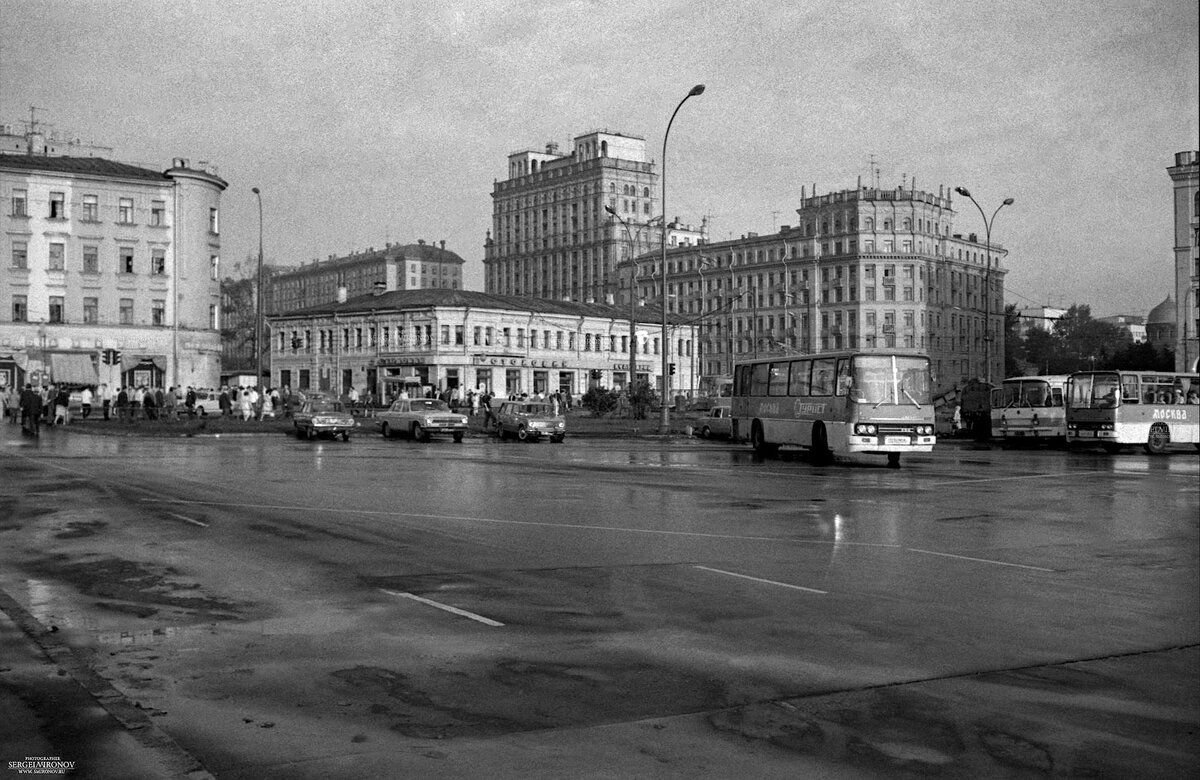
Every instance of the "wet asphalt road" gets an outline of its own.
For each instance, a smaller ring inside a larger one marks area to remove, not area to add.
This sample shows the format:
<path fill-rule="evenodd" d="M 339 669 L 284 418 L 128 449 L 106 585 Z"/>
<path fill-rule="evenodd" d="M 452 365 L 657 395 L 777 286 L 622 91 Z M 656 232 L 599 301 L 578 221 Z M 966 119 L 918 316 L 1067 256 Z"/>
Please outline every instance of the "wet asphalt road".
<path fill-rule="evenodd" d="M 1099 774 L 1180 777 L 1200 762 L 1200 460 L 1194 452 L 1153 459 L 1140 453 L 1017 451 L 947 446 L 890 470 L 874 459 L 817 468 L 800 455 L 761 460 L 740 446 L 686 439 L 569 439 L 564 445 L 503 443 L 484 438 L 423 444 L 363 434 L 348 443 L 280 437 L 169 439 L 114 438 L 51 430 L 35 443 L 5 425 L 0 447 L 0 589 L 180 748 L 218 777 L 507 776 L 826 776 Z M 88 753 L 99 776 L 106 756 Z"/>

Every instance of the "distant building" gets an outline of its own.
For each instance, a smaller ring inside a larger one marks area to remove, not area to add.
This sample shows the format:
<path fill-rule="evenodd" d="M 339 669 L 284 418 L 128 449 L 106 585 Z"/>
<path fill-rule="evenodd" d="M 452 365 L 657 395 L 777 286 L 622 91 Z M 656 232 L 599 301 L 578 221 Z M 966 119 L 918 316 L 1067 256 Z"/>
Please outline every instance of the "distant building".
<path fill-rule="evenodd" d="M 1200 363 L 1200 303 L 1198 299 L 1200 295 L 1200 151 L 1185 151 L 1175 154 L 1175 165 L 1167 169 L 1173 185 L 1175 300 L 1178 304 L 1176 313 L 1174 350 L 1177 370 L 1196 372 Z"/>
<path fill-rule="evenodd" d="M 949 191 L 886 190 L 862 187 L 820 195 L 801 193 L 797 224 L 770 235 L 748 234 L 738 239 L 690 247 L 677 247 L 668 253 L 666 273 L 669 310 L 700 322 L 699 362 L 701 379 L 729 374 L 735 360 L 859 347 L 885 347 L 921 351 L 930 354 L 940 390 L 987 376 L 985 339 L 991 338 L 992 380 L 1003 376 L 1003 261 L 1008 251 L 993 243 L 989 264 L 985 244 L 974 234 L 955 234 L 953 206 Z M 661 258 L 651 251 L 637 259 L 638 295 L 653 303 L 661 271 Z"/>
<path fill-rule="evenodd" d="M 1026 336 L 1031 329 L 1036 328 L 1051 332 L 1056 322 L 1066 315 L 1067 310 L 1059 307 L 1043 306 L 1026 306 L 1018 309 L 1019 322 L 1016 334 L 1022 337 Z"/>
<path fill-rule="evenodd" d="M 219 304 L 220 198 L 228 183 L 214 173 L 179 159 L 163 172 L 92 156 L 62 156 L 79 150 L 73 143 L 58 147 L 34 136 L 24 152 L 0 154 L 0 378 L 2 385 L 26 382 L 127 385 L 215 385 L 220 372 Z"/>
<path fill-rule="evenodd" d="M 1128 334 L 1133 342 L 1138 343 L 1147 341 L 1146 326 L 1146 318 L 1138 315 L 1120 314 L 1097 318 L 1098 321 L 1110 324 Z"/>
<path fill-rule="evenodd" d="M 631 326 L 624 310 L 614 306 L 497 295 L 444 288 L 381 292 L 270 317 L 270 384 L 298 390 L 345 393 L 352 387 L 383 398 L 400 390 L 404 381 L 428 390 L 483 389 L 502 396 L 560 392 L 578 395 L 593 387 L 624 388 L 630 379 L 630 338 L 637 359 L 631 373 L 661 389 L 661 311 L 649 310 Z M 672 361 L 677 363 L 673 386 L 691 387 L 694 329 L 683 318 L 671 317 Z"/>
<path fill-rule="evenodd" d="M 493 225 L 485 244 L 485 291 L 497 294 L 580 301 L 614 302 L 624 284 L 615 271 L 617 262 L 661 245 L 664 229 L 655 163 L 648 159 L 644 138 L 605 131 L 596 131 L 575 137 L 571 153 L 559 153 L 557 144 L 548 143 L 543 151 L 523 150 L 508 155 L 508 177 L 493 184 Z M 667 246 L 692 245 L 704 242 L 707 228 L 680 224 L 678 217 L 666 225 Z"/>
<path fill-rule="evenodd" d="M 386 291 L 421 289 L 460 289 L 462 285 L 462 268 L 464 261 L 459 255 L 445 249 L 445 240 L 436 245 L 420 240 L 415 244 L 388 243 L 383 249 L 372 248 L 340 257 L 331 255 L 327 261 L 317 261 L 294 268 L 274 267 L 265 282 L 264 311 L 270 314 L 278 314 L 369 294 L 379 289 Z"/>

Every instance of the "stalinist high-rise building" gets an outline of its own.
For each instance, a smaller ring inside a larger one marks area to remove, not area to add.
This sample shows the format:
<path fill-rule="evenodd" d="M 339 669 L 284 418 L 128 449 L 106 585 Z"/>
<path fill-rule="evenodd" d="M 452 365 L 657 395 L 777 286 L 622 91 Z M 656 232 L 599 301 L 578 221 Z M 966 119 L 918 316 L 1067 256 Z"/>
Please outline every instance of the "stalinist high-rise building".
<path fill-rule="evenodd" d="M 656 163 L 647 157 L 645 139 L 614 132 L 594 131 L 575 137 L 570 153 L 560 152 L 556 143 L 548 143 L 542 151 L 526 150 L 509 154 L 507 178 L 495 182 L 493 189 L 493 224 L 485 246 L 485 290 L 490 293 L 576 301 L 613 302 L 626 297 L 630 280 L 621 278 L 617 266 L 623 259 L 634 257 L 660 245 L 662 234 Z M 668 223 L 667 244 L 673 246 L 701 243 L 704 234 L 673 219 Z"/>

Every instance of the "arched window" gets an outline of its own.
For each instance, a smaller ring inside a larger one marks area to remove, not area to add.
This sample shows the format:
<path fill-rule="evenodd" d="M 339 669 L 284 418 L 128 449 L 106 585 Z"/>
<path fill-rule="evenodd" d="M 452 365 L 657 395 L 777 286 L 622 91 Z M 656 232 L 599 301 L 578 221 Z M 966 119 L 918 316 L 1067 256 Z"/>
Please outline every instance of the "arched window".
<path fill-rule="evenodd" d="M 647 197 L 646 198 L 650 197 L 649 187 L 645 187 L 643 193 L 643 197 Z"/>
<path fill-rule="evenodd" d="M 889 219 L 885 219 L 883 222 L 883 230 L 888 231 L 892 229 L 892 221 Z"/>
<path fill-rule="evenodd" d="M 869 231 L 874 229 L 874 221 L 872 217 L 864 217 L 864 229 Z"/>
<path fill-rule="evenodd" d="M 602 141 L 600 146 L 601 150 L 601 156 L 606 157 L 607 155 L 607 141 Z"/>

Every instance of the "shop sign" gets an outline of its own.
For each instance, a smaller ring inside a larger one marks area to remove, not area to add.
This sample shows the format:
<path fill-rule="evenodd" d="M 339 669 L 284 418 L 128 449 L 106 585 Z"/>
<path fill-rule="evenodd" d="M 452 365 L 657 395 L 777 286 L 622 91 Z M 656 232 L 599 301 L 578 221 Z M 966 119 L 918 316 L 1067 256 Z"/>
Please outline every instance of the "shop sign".
<path fill-rule="evenodd" d="M 543 368 L 564 368 L 568 366 L 567 361 L 557 360 L 545 360 L 517 357 L 482 355 L 472 355 L 472 364 L 477 365 L 500 366 L 513 366 Z"/>
<path fill-rule="evenodd" d="M 427 355 L 423 356 L 393 357 L 382 357 L 376 360 L 373 364 L 379 367 L 419 365 L 424 365 L 432 362 L 432 358 Z"/>

